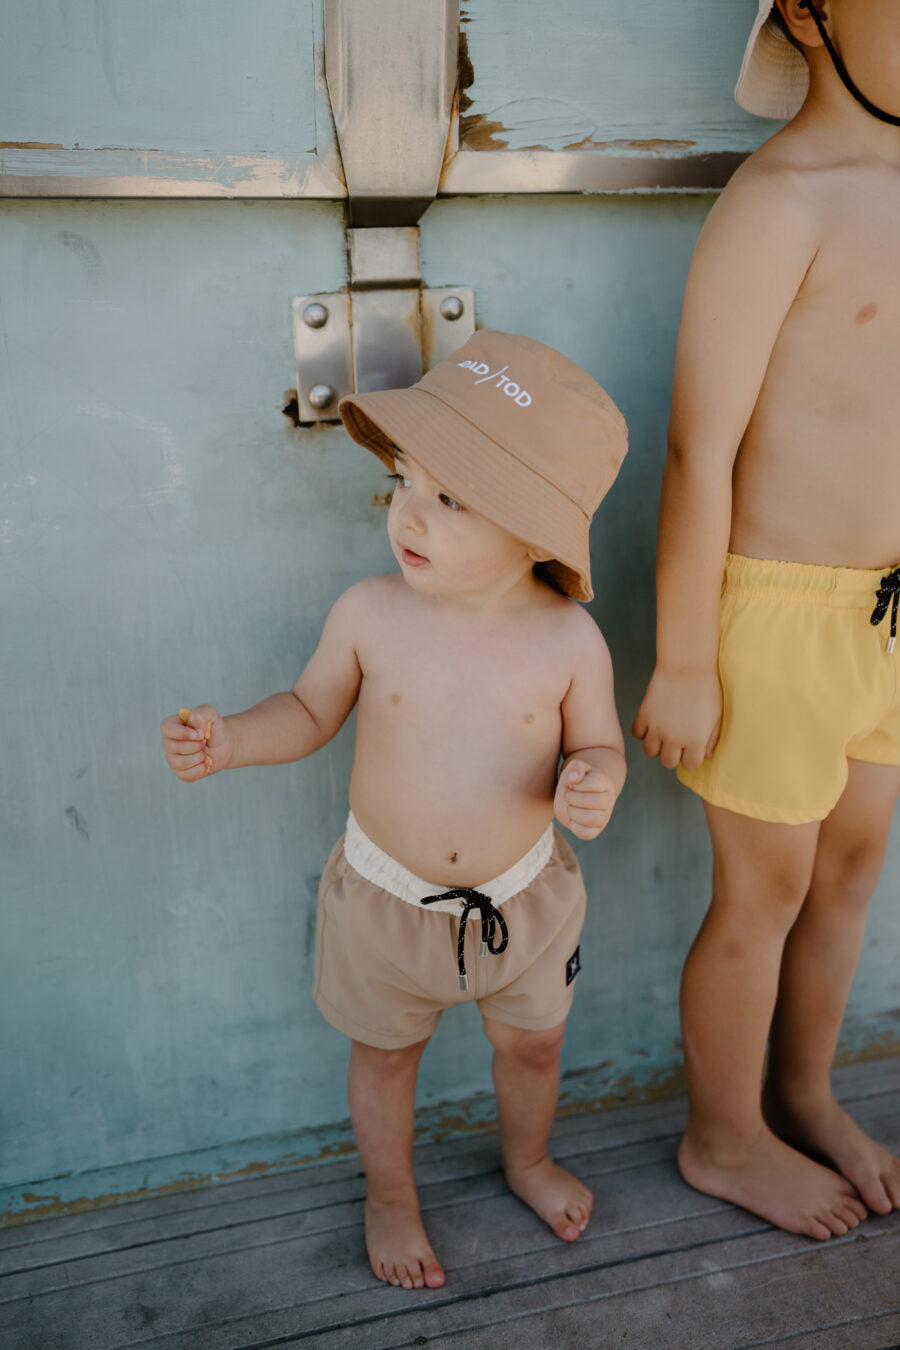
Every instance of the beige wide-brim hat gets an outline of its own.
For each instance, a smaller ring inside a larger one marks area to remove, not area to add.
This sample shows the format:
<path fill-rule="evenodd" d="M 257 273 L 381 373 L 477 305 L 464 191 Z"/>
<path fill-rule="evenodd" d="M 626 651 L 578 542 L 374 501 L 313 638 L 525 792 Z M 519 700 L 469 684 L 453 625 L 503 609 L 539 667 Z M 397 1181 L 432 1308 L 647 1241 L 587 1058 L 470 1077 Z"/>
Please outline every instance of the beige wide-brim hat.
<path fill-rule="evenodd" d="M 591 600 L 589 533 L 591 516 L 614 480 L 628 445 L 624 419 L 609 396 L 589 375 L 557 351 L 531 339 L 490 330 L 477 331 L 461 349 L 431 369 L 412 388 L 351 395 L 340 401 L 340 415 L 350 435 L 392 468 L 395 448 L 405 452 L 462 504 L 482 514 L 529 545 L 549 555 L 548 572 L 560 590 L 578 600 Z"/>
<path fill-rule="evenodd" d="M 781 30 L 769 22 L 774 6 L 774 0 L 759 0 L 759 10 L 748 41 L 734 95 L 738 104 L 750 112 L 761 117 L 783 120 L 791 119 L 799 110 L 807 94 L 809 82 L 808 67 L 803 55 L 787 38 Z"/>

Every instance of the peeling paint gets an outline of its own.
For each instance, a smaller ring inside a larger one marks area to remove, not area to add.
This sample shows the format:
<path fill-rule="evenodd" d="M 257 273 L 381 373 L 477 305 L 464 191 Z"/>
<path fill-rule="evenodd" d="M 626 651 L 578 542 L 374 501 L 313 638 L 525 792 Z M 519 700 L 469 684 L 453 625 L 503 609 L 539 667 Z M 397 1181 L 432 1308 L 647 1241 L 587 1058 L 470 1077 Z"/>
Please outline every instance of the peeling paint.
<path fill-rule="evenodd" d="M 0 149 L 64 149 L 63 143 L 51 143 L 18 141 L 0 141 Z"/>
<path fill-rule="evenodd" d="M 470 150 L 495 150 L 508 148 L 509 141 L 501 138 L 501 133 L 506 133 L 507 129 L 501 122 L 489 120 L 485 114 L 460 116 L 460 141 Z"/>
<path fill-rule="evenodd" d="M 474 70 L 468 48 L 467 36 L 461 27 L 459 34 L 458 45 L 458 102 L 459 112 L 461 116 L 466 113 L 473 101 L 466 91 L 471 87 L 475 80 Z M 461 17 L 461 23 L 468 22 L 467 18 Z"/>
<path fill-rule="evenodd" d="M 657 152 L 668 154 L 673 152 L 689 150 L 696 146 L 696 140 L 656 138 L 652 139 L 616 139 L 603 141 L 594 139 L 591 135 L 587 135 L 579 141 L 568 144 L 562 148 L 566 151 L 595 151 L 599 150 Z M 542 150 L 546 147 L 528 147 Z"/>

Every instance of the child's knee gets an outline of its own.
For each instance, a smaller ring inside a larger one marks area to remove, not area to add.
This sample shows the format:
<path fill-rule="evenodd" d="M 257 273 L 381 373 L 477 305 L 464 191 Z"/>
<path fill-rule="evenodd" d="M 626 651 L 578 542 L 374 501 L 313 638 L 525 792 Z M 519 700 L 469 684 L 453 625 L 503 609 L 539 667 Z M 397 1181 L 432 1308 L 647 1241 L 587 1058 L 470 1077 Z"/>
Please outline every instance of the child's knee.
<path fill-rule="evenodd" d="M 370 1045 L 354 1040 L 352 1045 L 351 1060 L 351 1072 L 354 1068 L 360 1069 L 386 1077 L 404 1074 L 417 1065 L 428 1041 L 418 1042 L 409 1046 L 387 1049 Z"/>
<path fill-rule="evenodd" d="M 524 1069 L 538 1070 L 551 1068 L 558 1061 L 564 1038 L 565 1022 L 551 1029 L 538 1031 L 519 1028 L 485 1019 L 485 1031 L 496 1052 L 517 1063 Z"/>

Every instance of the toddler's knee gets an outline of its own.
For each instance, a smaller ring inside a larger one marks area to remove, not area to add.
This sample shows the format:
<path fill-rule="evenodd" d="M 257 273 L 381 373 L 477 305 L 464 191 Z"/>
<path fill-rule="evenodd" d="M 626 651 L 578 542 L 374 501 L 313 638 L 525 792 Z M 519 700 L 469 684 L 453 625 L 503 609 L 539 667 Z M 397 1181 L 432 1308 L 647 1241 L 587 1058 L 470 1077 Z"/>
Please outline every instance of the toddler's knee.
<path fill-rule="evenodd" d="M 487 1034 L 496 1051 L 505 1057 L 514 1061 L 524 1069 L 536 1070 L 549 1069 L 558 1061 L 564 1038 L 565 1024 L 542 1032 L 505 1026 L 498 1032 L 496 1022 Z"/>

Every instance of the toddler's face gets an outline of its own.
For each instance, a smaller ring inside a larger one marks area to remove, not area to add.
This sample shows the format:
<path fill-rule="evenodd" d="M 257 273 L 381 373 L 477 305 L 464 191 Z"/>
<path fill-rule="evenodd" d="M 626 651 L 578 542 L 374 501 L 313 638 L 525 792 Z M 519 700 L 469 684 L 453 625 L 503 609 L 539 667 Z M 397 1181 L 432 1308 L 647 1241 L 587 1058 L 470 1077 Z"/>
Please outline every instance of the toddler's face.
<path fill-rule="evenodd" d="M 388 530 L 392 548 L 408 584 L 417 590 L 449 597 L 479 594 L 507 580 L 511 583 L 530 572 L 534 563 L 526 544 L 490 520 L 453 499 L 436 480 L 407 455 L 397 452 L 395 459 L 395 487 L 388 515 Z"/>

